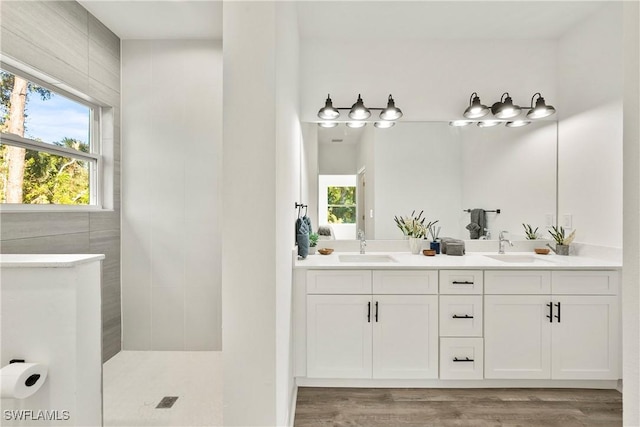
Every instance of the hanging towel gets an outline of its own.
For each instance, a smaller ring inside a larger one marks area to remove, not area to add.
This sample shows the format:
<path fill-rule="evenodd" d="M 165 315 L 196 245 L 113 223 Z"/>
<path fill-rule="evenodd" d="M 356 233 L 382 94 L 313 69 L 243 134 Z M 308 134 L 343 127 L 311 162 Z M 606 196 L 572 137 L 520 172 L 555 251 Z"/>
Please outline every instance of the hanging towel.
<path fill-rule="evenodd" d="M 311 223 L 308 217 L 305 216 L 296 220 L 296 243 L 298 247 L 298 256 L 304 260 L 308 255 L 309 249 L 309 243 L 310 225 Z"/>
<path fill-rule="evenodd" d="M 484 209 L 480 209 L 476 208 L 471 210 L 470 217 L 470 223 L 465 227 L 470 233 L 470 239 L 479 239 L 480 237 L 485 235 L 486 218 L 486 214 Z"/>

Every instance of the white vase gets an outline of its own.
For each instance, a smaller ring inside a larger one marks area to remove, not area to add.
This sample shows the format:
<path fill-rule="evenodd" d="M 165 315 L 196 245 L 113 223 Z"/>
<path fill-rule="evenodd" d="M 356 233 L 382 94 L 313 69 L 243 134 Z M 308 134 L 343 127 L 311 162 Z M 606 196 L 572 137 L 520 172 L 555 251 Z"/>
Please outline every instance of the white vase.
<path fill-rule="evenodd" d="M 418 254 L 421 252 L 423 239 L 414 237 L 409 237 L 408 239 L 410 251 L 413 254 Z"/>
<path fill-rule="evenodd" d="M 310 246 L 309 249 L 308 255 L 309 253 L 309 255 L 313 255 L 317 253 L 316 252 L 317 247 L 315 246 Z"/>

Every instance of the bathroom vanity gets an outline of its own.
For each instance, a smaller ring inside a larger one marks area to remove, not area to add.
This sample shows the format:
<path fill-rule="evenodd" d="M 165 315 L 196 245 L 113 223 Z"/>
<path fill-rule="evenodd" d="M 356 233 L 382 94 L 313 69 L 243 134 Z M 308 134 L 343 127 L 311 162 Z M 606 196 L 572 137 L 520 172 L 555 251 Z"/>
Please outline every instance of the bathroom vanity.
<path fill-rule="evenodd" d="M 536 255 L 532 253 L 495 254 L 471 253 L 461 257 L 445 256 L 428 257 L 406 253 L 375 253 L 364 255 L 335 252 L 327 256 L 319 255 L 296 261 L 294 269 L 294 319 L 295 375 L 299 386 L 444 387 L 588 387 L 615 388 L 620 377 L 620 264 L 575 256 Z"/>

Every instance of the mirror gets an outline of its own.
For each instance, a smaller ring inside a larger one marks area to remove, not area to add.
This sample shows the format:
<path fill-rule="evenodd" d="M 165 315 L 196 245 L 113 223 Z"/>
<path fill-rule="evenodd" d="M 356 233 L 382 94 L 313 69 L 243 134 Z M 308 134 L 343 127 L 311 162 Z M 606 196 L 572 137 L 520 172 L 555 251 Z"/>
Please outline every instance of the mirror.
<path fill-rule="evenodd" d="M 370 125 L 354 130 L 342 124 L 334 128 L 320 128 L 315 122 L 303 125 L 302 176 L 303 200 L 308 201 L 314 227 L 329 223 L 337 239 L 355 239 L 357 229 L 364 229 L 367 239 L 402 239 L 403 235 L 394 222 L 394 216 L 405 216 L 423 211 L 427 221 L 439 220 L 440 237 L 471 238 L 466 226 L 472 221 L 468 210 L 478 208 L 486 210 L 486 226 L 491 238 L 496 238 L 500 230 L 508 230 L 512 239 L 525 238 L 522 223 L 530 224 L 542 234 L 556 216 L 557 146 L 557 125 L 555 121 L 539 121 L 519 128 L 500 126 L 481 128 L 477 126 L 452 127 L 446 122 L 400 122 L 390 129 L 377 129 Z"/>

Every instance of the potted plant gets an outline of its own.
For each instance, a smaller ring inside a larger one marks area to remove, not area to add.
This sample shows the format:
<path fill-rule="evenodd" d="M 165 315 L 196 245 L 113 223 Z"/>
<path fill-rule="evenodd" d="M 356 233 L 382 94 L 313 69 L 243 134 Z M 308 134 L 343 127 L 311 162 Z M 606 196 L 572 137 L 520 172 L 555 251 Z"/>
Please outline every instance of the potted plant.
<path fill-rule="evenodd" d="M 569 255 L 569 245 L 575 239 L 576 230 L 574 230 L 567 236 L 565 236 L 565 230 L 561 225 L 560 227 L 552 226 L 552 230 L 548 231 L 556 242 L 556 249 L 547 244 L 556 254 L 561 255 Z"/>
<path fill-rule="evenodd" d="M 422 217 L 424 211 L 422 211 L 415 217 L 415 212 L 414 210 L 410 216 L 398 217 L 394 215 L 394 220 L 398 228 L 403 232 L 404 236 L 408 238 L 410 249 L 413 254 L 419 254 L 422 248 L 422 240 L 427 234 L 430 227 L 438 221 L 430 221 L 425 224 L 426 218 Z"/>
<path fill-rule="evenodd" d="M 538 239 L 538 233 L 537 235 L 538 228 L 537 226 L 535 230 L 533 230 L 531 225 L 522 223 L 524 224 L 522 224 L 525 230 L 526 239 L 529 240 L 534 240 Z"/>
<path fill-rule="evenodd" d="M 316 253 L 316 249 L 319 237 L 320 236 L 316 233 L 310 233 L 309 236 L 309 254 L 312 255 Z"/>

